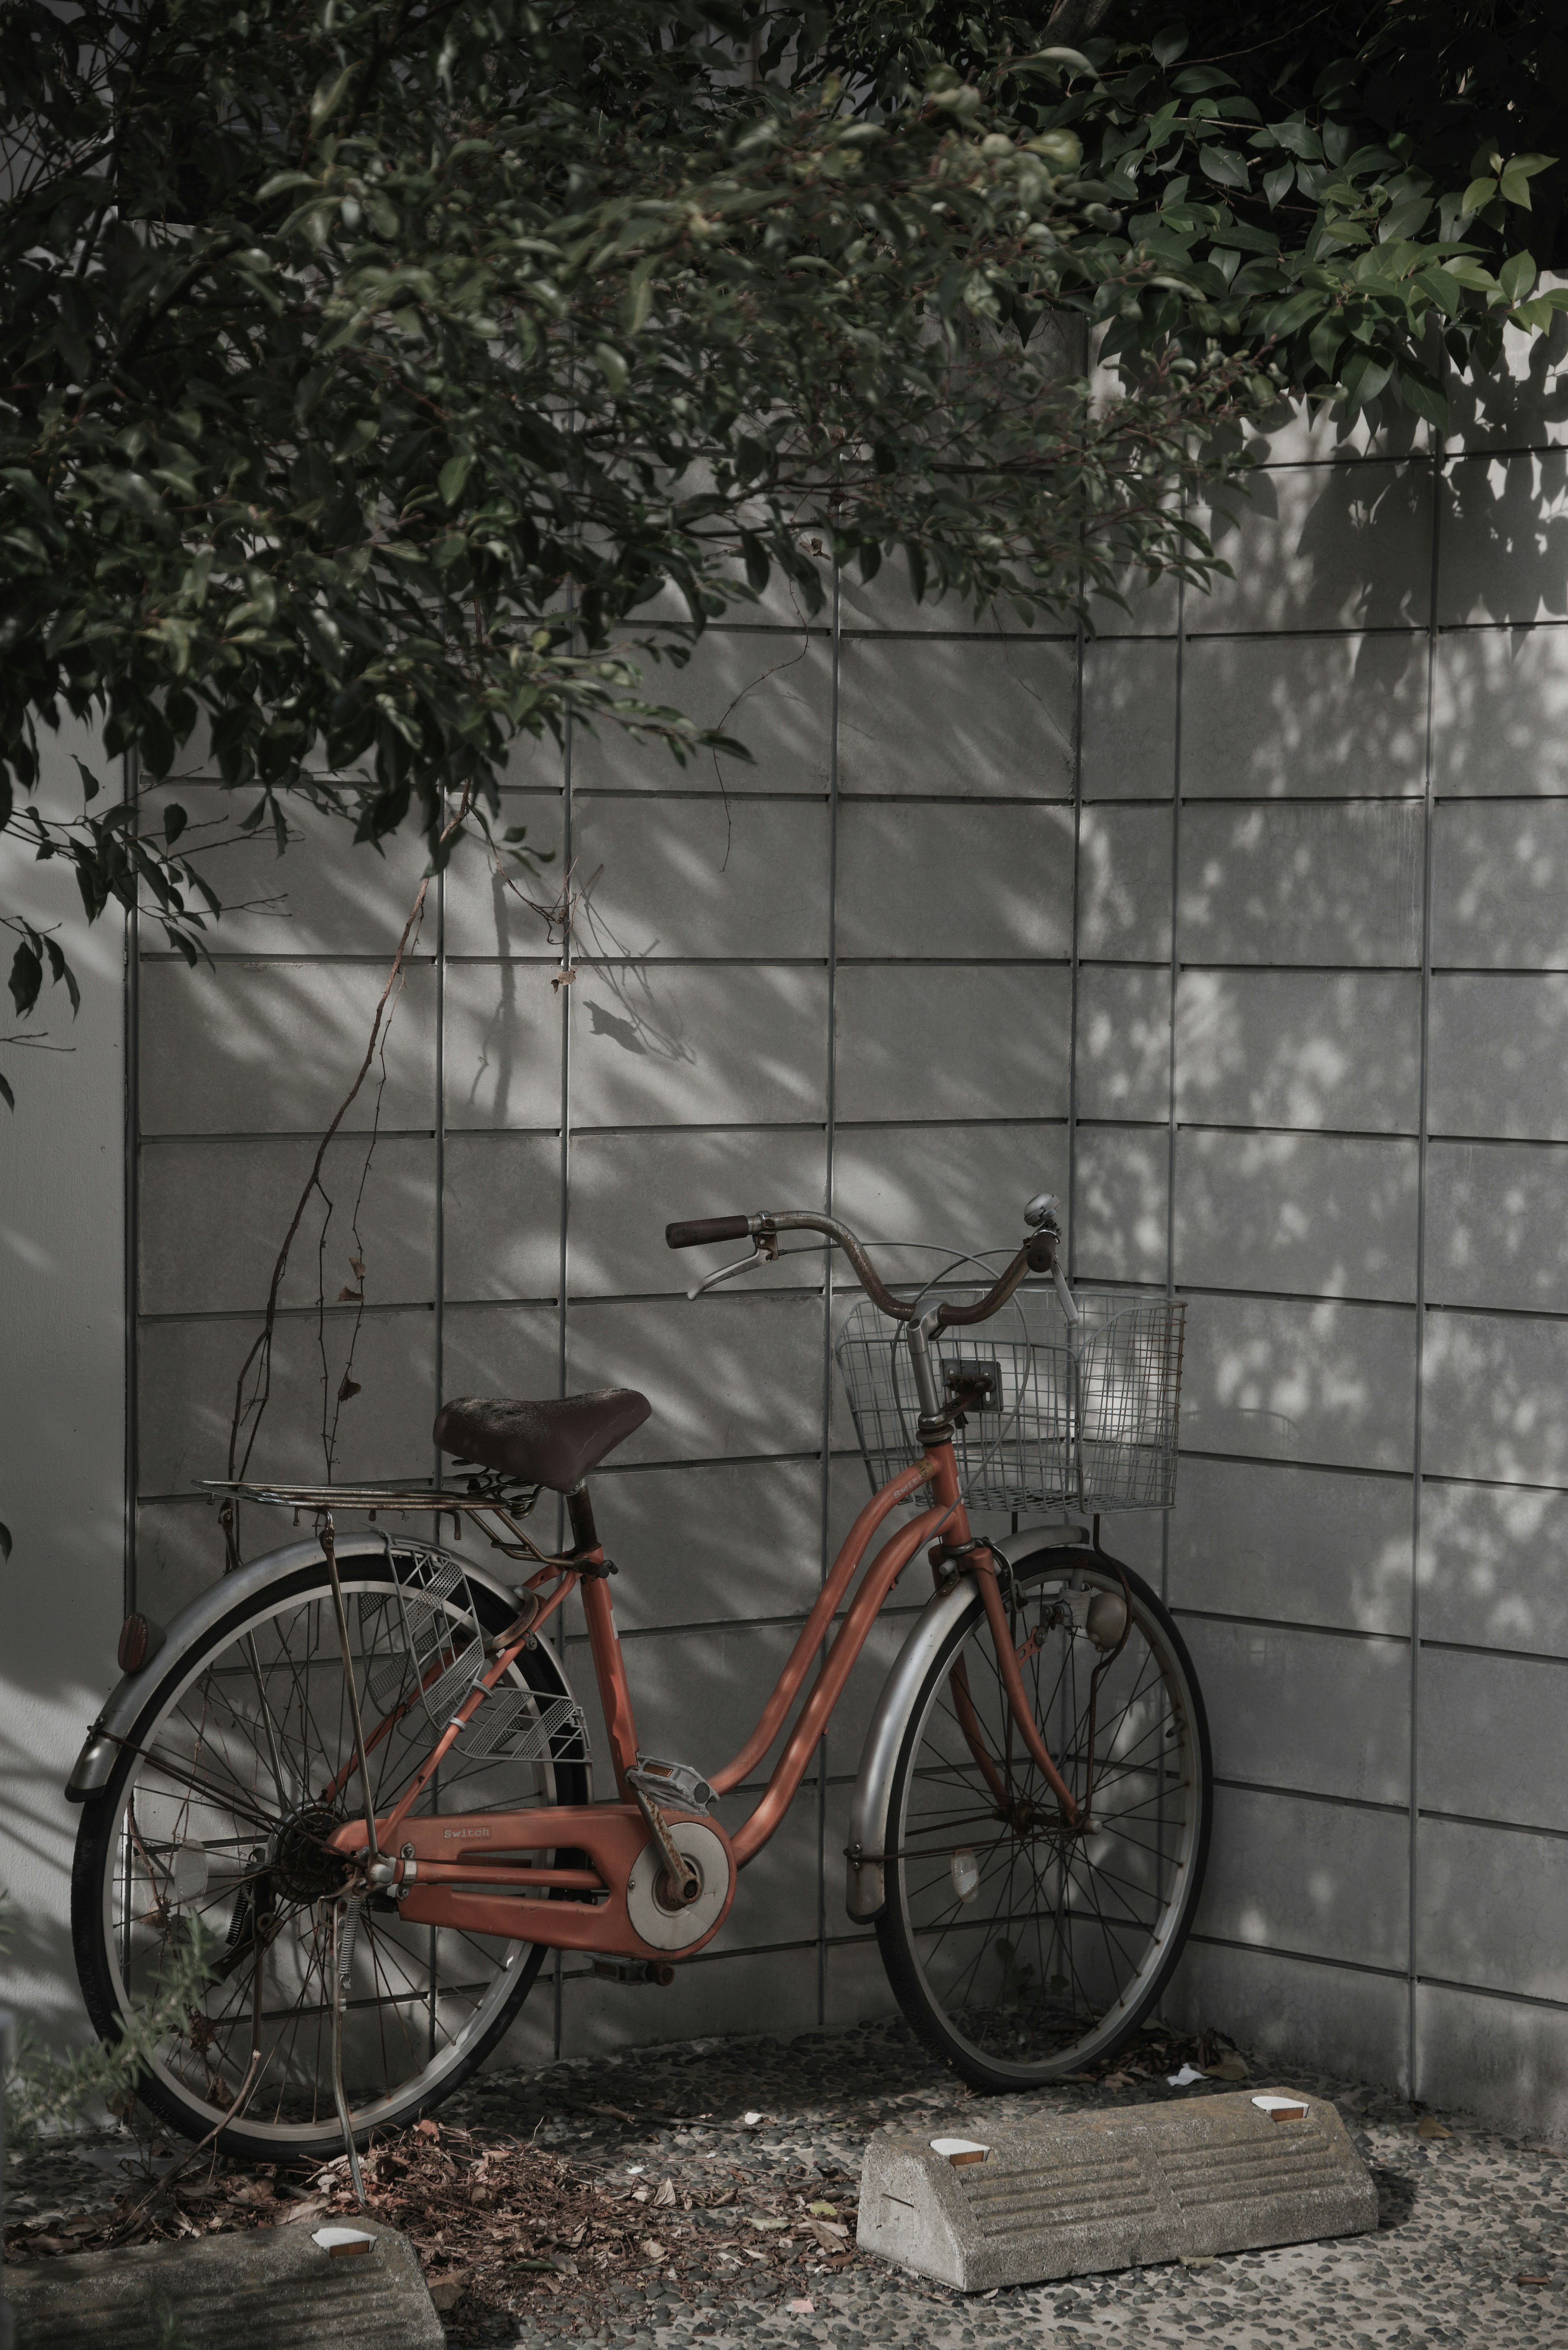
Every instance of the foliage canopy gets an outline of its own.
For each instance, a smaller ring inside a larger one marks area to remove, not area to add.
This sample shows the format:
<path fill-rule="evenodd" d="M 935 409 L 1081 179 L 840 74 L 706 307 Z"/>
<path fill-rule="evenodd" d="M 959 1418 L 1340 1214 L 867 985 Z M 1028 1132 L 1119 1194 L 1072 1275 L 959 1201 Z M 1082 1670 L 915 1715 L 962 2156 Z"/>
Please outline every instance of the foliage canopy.
<path fill-rule="evenodd" d="M 0 817 L 23 849 L 71 861 L 89 915 L 141 896 L 188 955 L 220 907 L 183 809 L 142 800 L 197 748 L 283 846 L 291 793 L 334 808 L 369 842 L 416 817 L 439 863 L 464 827 L 492 828 L 497 779 L 517 734 L 598 723 L 745 754 L 642 694 L 639 654 L 681 659 L 707 620 L 783 583 L 809 616 L 836 562 L 868 577 L 898 552 L 914 589 L 1082 615 L 1136 565 L 1204 583 L 1215 567 L 1189 494 L 1244 459 L 1236 423 L 1293 390 L 1362 411 L 1398 402 L 1441 428 L 1445 370 L 1490 369 L 1507 324 L 1538 331 L 1566 296 L 1540 293 L 1526 236 L 1534 182 L 1554 159 L 1486 140 L 1462 182 L 1442 183 L 1407 130 L 1377 130 L 1355 56 L 1272 107 L 1176 28 L 1054 43 L 1044 13 L 962 12 L 867 1 L 753 18 L 726 0 L 570 0 L 547 13 L 514 0 L 86 0 L 67 17 L 46 0 L 0 0 L 0 98 L 9 163 L 0 245 Z M 84 765 L 80 815 L 41 804 L 39 734 L 68 714 L 93 722 L 138 781 L 124 795 Z M 55 939 L 0 910 L 16 934 L 11 993 L 26 1015 L 47 978 L 75 987 Z M 1099 334 L 1100 373 L 1085 375 L 1085 330 Z"/>

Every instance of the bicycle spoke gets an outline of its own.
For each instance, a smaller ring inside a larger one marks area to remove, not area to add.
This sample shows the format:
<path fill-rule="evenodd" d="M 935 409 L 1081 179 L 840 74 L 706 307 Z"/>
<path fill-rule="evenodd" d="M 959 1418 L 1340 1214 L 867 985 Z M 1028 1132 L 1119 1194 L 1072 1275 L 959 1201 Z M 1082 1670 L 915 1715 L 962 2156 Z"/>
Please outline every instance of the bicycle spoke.
<path fill-rule="evenodd" d="M 190 2115 L 192 2135 L 221 2123 L 250 2064 L 252 2022 L 260 2020 L 263 2060 L 243 2117 L 243 2134 L 264 2151 L 336 2135 L 328 2045 L 335 1987 L 322 1919 L 343 1878 L 329 1842 L 336 1826 L 360 1815 L 343 1658 L 325 1588 L 260 1608 L 171 1695 L 133 1756 L 130 1780 L 105 1853 L 105 1950 L 121 2005 L 131 2011 L 155 1997 L 199 1924 L 216 1940 L 213 1973 L 189 2022 L 157 2052 L 155 2074 Z M 537 1970 L 517 1943 L 462 1930 L 407 1926 L 390 1905 L 377 1912 L 361 1895 L 344 1908 L 344 2074 L 354 2113 L 422 2103 Z M 377 1809 L 389 1808 L 409 1787 L 441 1730 L 420 1702 L 398 1712 L 421 1679 L 402 1644 L 404 1617 L 384 1577 L 364 1582 L 348 1574 L 353 1680 L 365 1694 L 367 1729 L 386 1728 L 369 1764 Z M 416 1801 L 411 1818 L 462 1812 L 503 1813 L 582 1798 L 576 1765 L 466 1754 L 457 1746 Z M 460 1579 L 447 1597 L 419 1604 L 449 1659 L 468 1648 L 482 1669 L 479 1627 Z M 402 1570 L 419 1594 L 446 1570 L 418 1552 Z M 370 1675 L 400 1694 L 386 1707 L 369 1692 Z M 500 1685 L 510 1693 L 529 1689 L 515 1664 Z"/>
<path fill-rule="evenodd" d="M 1075 1822 L 1021 1738 L 987 1622 L 977 1611 L 961 1648 L 931 1678 L 897 1823 L 889 1822 L 888 1856 L 922 2002 L 954 2040 L 1003 2070 L 971 2076 L 991 2085 L 1058 2074 L 1119 2033 L 1170 1947 L 1164 1929 L 1174 1900 L 1186 1898 L 1199 1793 L 1187 1752 L 1187 1714 L 1173 1703 L 1164 1654 L 1136 1611 L 1122 1649 L 1107 1663 L 1075 1621 L 1043 1622 L 1062 1586 L 1051 1583 L 1037 1615 L 1030 1595 L 1009 1598 L 1008 1638 L 1023 1648 L 1024 1687 L 1047 1749 L 1079 1801 L 1091 1789 L 1090 1810 Z M 969 1853 L 976 1878 L 966 1900 L 958 1893 L 953 1855 Z"/>

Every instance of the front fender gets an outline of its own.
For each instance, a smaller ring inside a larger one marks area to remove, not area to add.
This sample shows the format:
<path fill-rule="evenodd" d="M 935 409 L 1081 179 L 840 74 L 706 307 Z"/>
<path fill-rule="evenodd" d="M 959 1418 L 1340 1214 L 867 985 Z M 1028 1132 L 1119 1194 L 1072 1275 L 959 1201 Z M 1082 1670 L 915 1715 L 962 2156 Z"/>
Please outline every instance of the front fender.
<path fill-rule="evenodd" d="M 916 1621 L 885 1683 L 864 1743 L 851 1810 L 845 1901 L 849 1916 L 860 1922 L 872 1922 L 886 1908 L 885 1839 L 893 1774 L 909 1712 L 947 1636 L 977 1596 L 973 1581 L 961 1575 L 947 1592 L 935 1596 Z M 1026 1530 L 990 1544 L 1009 1565 L 1019 1565 L 1037 1552 L 1060 1546 L 1081 1547 L 1088 1536 L 1085 1527 L 1061 1524 Z"/>
<path fill-rule="evenodd" d="M 271 1585 L 325 1557 L 319 1540 L 308 1540 L 271 1552 L 223 1578 L 197 1596 L 173 1619 L 155 1654 L 140 1669 L 120 1679 L 90 1728 L 64 1792 L 68 1802 L 82 1803 L 103 1792 L 121 1749 L 148 1701 L 182 1650 L 188 1648 L 242 1602 L 266 1591 Z M 366 1532 L 338 1537 L 334 1547 L 340 1567 L 362 1556 L 380 1557 L 409 1544 Z M 468 1581 L 489 1587 L 512 1607 L 516 1606 L 516 1590 L 483 1568 L 464 1564 Z M 553 1652 L 542 1642 L 539 1648 L 560 1681 L 560 1695 L 571 1695 Z"/>

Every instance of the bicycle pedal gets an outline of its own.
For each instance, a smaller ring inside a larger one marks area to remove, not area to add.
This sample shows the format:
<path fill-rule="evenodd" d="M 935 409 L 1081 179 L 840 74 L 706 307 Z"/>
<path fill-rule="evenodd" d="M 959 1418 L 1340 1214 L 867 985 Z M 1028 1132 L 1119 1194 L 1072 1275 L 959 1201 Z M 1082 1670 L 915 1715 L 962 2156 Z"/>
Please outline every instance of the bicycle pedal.
<path fill-rule="evenodd" d="M 594 1977 L 629 1985 L 652 1983 L 666 1988 L 674 1981 L 675 1969 L 670 1962 L 594 1958 L 591 1970 Z"/>
<path fill-rule="evenodd" d="M 704 1777 L 691 1766 L 650 1756 L 638 1752 L 637 1767 L 626 1773 L 628 1783 L 658 1803 L 685 1811 L 706 1814 L 713 1799 L 713 1790 Z"/>

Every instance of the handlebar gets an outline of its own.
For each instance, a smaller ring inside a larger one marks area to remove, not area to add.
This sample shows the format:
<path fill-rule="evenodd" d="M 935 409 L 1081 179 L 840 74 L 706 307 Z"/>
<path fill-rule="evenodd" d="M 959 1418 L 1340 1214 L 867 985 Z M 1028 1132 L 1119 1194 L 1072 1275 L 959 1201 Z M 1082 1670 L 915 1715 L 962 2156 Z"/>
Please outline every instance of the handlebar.
<path fill-rule="evenodd" d="M 835 1219 L 813 1211 L 793 1211 L 670 1223 L 666 1228 L 667 1245 L 673 1250 L 713 1242 L 751 1237 L 763 1253 L 774 1254 L 779 1232 L 794 1230 L 816 1231 L 843 1250 L 872 1301 L 888 1315 L 904 1323 L 915 1318 L 919 1301 L 898 1298 L 878 1278 L 857 1236 Z M 1053 1202 L 1036 1201 L 1025 1213 L 1035 1228 L 992 1286 L 981 1299 L 967 1306 L 946 1301 L 937 1309 L 932 1328 L 972 1325 L 989 1318 L 1005 1305 L 1029 1273 L 1050 1274 L 1056 1272 L 1056 1243 L 1060 1236 L 1052 1210 Z"/>
<path fill-rule="evenodd" d="M 751 1236 L 753 1220 L 740 1215 L 669 1223 L 666 1228 L 667 1245 L 672 1250 Z"/>

